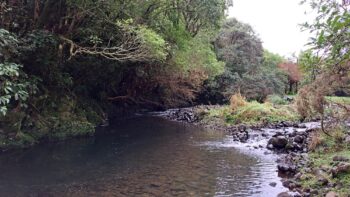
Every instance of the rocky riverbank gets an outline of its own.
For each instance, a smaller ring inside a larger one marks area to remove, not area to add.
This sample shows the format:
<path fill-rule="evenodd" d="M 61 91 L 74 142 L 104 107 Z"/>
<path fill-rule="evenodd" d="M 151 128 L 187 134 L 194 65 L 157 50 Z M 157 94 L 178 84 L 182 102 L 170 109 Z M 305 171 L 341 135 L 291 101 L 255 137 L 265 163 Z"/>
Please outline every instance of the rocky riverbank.
<path fill-rule="evenodd" d="M 335 155 L 332 159 L 331 167 L 316 167 L 309 157 L 309 151 L 310 143 L 314 143 L 312 138 L 316 131 L 320 126 L 319 122 L 302 123 L 300 122 L 290 122 L 266 123 L 258 125 L 229 125 L 214 121 L 203 121 L 203 111 L 218 106 L 200 106 L 191 108 L 173 109 L 155 114 L 171 120 L 185 122 L 203 126 L 207 128 L 218 130 L 223 130 L 229 133 L 233 136 L 233 140 L 239 143 L 243 143 L 248 147 L 261 150 L 268 154 L 278 154 L 277 169 L 281 177 L 283 177 L 283 185 L 291 191 L 291 193 L 282 193 L 278 196 L 328 196 L 326 197 L 340 196 L 335 192 L 331 190 L 343 186 L 329 179 L 336 177 L 345 172 L 350 172 L 350 167 L 349 158 L 343 156 Z M 304 183 L 311 178 L 307 176 L 313 176 L 320 187 L 315 188 L 309 187 Z M 345 136 L 345 140 L 350 140 L 350 132 Z M 275 183 L 270 183 L 272 188 Z"/>

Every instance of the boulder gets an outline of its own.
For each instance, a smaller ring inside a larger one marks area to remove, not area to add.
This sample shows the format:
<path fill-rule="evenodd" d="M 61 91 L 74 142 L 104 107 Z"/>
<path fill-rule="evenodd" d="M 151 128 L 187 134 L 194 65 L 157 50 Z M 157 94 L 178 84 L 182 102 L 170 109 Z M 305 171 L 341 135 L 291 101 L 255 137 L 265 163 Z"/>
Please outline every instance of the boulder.
<path fill-rule="evenodd" d="M 277 165 L 278 170 L 283 173 L 290 173 L 294 174 L 295 173 L 297 168 L 296 167 L 294 164 L 281 163 Z"/>
<path fill-rule="evenodd" d="M 268 143 L 273 145 L 274 148 L 281 149 L 285 148 L 288 143 L 288 139 L 287 141 L 286 137 L 282 136 L 276 136 L 278 137 L 274 137 L 270 139 Z"/>
<path fill-rule="evenodd" d="M 339 174 L 346 173 L 350 173 L 350 163 L 340 162 L 342 163 L 340 163 L 335 167 L 331 169 L 332 176 L 335 177 L 339 175 Z"/>

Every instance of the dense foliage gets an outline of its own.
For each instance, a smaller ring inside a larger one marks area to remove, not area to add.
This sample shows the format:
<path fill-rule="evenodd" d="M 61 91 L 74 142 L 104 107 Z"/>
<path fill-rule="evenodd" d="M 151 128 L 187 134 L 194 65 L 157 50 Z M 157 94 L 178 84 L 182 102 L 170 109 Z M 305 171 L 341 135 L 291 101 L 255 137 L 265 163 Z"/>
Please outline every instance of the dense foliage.
<path fill-rule="evenodd" d="M 277 66 L 284 61 L 283 57 L 264 50 L 260 40 L 250 25 L 242 23 L 234 19 L 228 19 L 224 24 L 215 42 L 215 48 L 217 52 L 219 60 L 226 62 L 224 73 L 206 82 L 206 88 L 202 95 L 202 100 L 208 100 L 213 103 L 218 102 L 226 102 L 233 93 L 240 92 L 248 99 L 262 101 L 270 94 L 283 94 L 287 77 Z"/>
<path fill-rule="evenodd" d="M 212 39 L 219 28 L 225 16 L 225 10 L 229 2 L 224 0 L 152 0 L 148 1 L 138 0 L 111 0 L 101 1 L 87 0 L 81 1 L 65 0 L 61 1 L 51 0 L 5 0 L 0 3 L 0 110 L 0 147 L 34 144 L 42 138 L 59 139 L 74 136 L 90 134 L 94 133 L 94 126 L 103 123 L 107 117 L 112 118 L 122 112 L 142 108 L 159 109 L 189 104 L 194 100 L 202 85 L 203 81 L 222 73 L 224 64 L 217 60 L 212 43 Z"/>
<path fill-rule="evenodd" d="M 342 124 L 344 119 L 349 117 L 350 108 L 339 103 L 333 104 L 330 109 L 334 109 L 338 112 L 332 113 L 327 113 L 326 107 L 329 106 L 325 96 L 333 94 L 338 91 L 348 92 L 350 81 L 350 50 L 349 46 L 350 40 L 350 35 L 349 31 L 350 23 L 350 5 L 345 1 L 326 0 L 318 1 L 309 0 L 303 2 L 308 4 L 317 12 L 317 16 L 312 24 L 306 23 L 302 26 L 308 30 L 315 33 L 309 44 L 312 47 L 310 51 L 301 55 L 301 62 L 302 68 L 307 74 L 309 80 L 309 84 L 303 87 L 299 94 L 297 101 L 299 113 L 305 118 L 318 114 L 323 121 L 326 115 L 336 119 L 338 121 L 329 121 L 329 123 Z M 326 129 L 324 124 L 322 124 L 322 129 L 324 133 Z"/>

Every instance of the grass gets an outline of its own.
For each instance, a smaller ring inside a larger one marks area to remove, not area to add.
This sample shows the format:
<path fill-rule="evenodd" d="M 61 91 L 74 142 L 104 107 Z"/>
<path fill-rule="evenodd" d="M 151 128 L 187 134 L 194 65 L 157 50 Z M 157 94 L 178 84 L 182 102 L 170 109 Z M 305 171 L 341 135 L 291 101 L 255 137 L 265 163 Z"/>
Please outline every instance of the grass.
<path fill-rule="evenodd" d="M 272 123 L 284 121 L 296 121 L 300 118 L 295 109 L 296 109 L 294 105 L 284 101 L 279 97 L 275 95 L 269 96 L 265 103 L 259 103 L 255 101 L 249 102 L 245 101 L 244 97 L 238 94 L 232 96 L 230 101 L 231 105 L 227 105 L 219 107 L 214 108 L 209 110 L 204 117 L 203 120 L 207 122 L 216 122 L 220 124 L 226 124 L 230 125 L 241 124 L 254 125 L 266 123 Z M 346 104 L 350 104 L 350 97 L 327 97 L 326 99 L 331 102 Z"/>
<path fill-rule="evenodd" d="M 341 131 L 341 129 L 337 128 L 330 133 L 334 136 L 332 137 L 328 136 L 324 134 L 320 134 L 317 141 L 322 142 L 318 146 L 313 152 L 309 153 L 310 164 L 312 169 L 322 168 L 331 168 L 335 166 L 338 162 L 333 162 L 333 156 L 343 156 L 350 159 L 350 145 L 342 142 L 335 136 L 341 136 L 340 132 L 345 132 L 346 130 Z M 350 193 L 350 173 L 344 173 L 334 178 L 333 179 L 329 173 L 325 173 L 324 176 L 332 183 L 341 183 L 343 187 L 339 188 L 333 188 L 332 190 L 337 193 L 341 196 L 348 196 Z M 319 191 L 323 191 L 321 190 L 325 188 L 318 182 L 318 177 L 311 173 L 307 173 L 302 171 L 304 175 L 302 180 L 302 184 L 304 188 L 310 188 L 319 189 Z"/>
<path fill-rule="evenodd" d="M 253 101 L 244 106 L 237 109 L 227 116 L 226 117 L 226 121 L 231 124 L 240 124 L 240 123 L 253 125 L 254 124 L 267 123 L 271 123 L 283 121 L 297 121 L 298 117 L 295 111 L 291 107 L 286 105 L 281 105 L 277 106 L 269 103 L 260 103 Z"/>
<path fill-rule="evenodd" d="M 256 125 L 266 123 L 272 123 L 284 121 L 295 121 L 299 118 L 296 112 L 292 106 L 286 105 L 274 105 L 270 103 L 259 103 L 255 101 L 251 102 L 247 102 L 246 104 L 236 108 L 233 111 L 231 107 L 227 105 L 212 109 L 211 108 L 205 116 L 203 120 L 207 122 L 214 121 L 218 123 L 222 123 L 228 125 L 243 124 L 252 125 Z"/>
<path fill-rule="evenodd" d="M 333 96 L 329 96 L 325 98 L 330 102 L 341 104 L 350 105 L 350 97 L 339 97 Z"/>

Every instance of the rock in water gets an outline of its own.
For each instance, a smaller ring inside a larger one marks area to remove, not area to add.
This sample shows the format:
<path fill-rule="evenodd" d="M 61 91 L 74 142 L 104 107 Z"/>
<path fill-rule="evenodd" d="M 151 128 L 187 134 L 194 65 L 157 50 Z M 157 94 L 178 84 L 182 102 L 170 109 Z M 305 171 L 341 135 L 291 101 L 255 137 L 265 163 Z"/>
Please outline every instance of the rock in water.
<path fill-rule="evenodd" d="M 280 163 L 277 167 L 280 172 L 285 173 L 290 173 L 294 174 L 296 171 L 296 166 L 294 164 Z"/>
<path fill-rule="evenodd" d="M 277 183 L 276 182 L 272 182 L 268 184 L 272 187 L 276 187 Z"/>
<path fill-rule="evenodd" d="M 292 197 L 289 193 L 285 192 L 283 192 L 279 194 L 278 193 L 277 197 Z"/>
<path fill-rule="evenodd" d="M 297 135 L 294 139 L 294 142 L 299 143 L 303 143 L 304 139 L 305 138 L 301 135 Z"/>
<path fill-rule="evenodd" d="M 285 148 L 288 142 L 288 140 L 283 136 L 277 136 L 279 137 L 274 137 L 270 139 L 268 143 L 273 145 L 274 148 L 281 149 Z"/>

